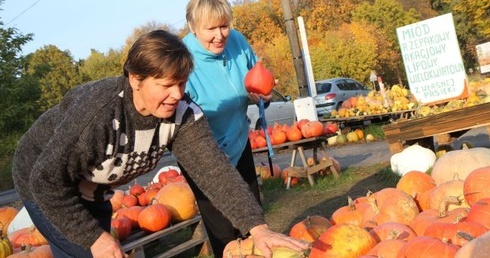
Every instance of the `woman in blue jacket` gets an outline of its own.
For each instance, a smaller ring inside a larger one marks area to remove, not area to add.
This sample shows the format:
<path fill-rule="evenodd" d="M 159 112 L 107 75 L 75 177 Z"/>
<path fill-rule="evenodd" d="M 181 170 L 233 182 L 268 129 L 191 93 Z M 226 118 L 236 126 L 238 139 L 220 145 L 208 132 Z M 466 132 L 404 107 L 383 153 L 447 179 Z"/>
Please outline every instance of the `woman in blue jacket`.
<path fill-rule="evenodd" d="M 249 98 L 256 103 L 261 96 L 267 103 L 272 97 L 247 93 L 244 84 L 244 79 L 247 73 L 257 61 L 257 57 L 243 35 L 237 31 L 231 28 L 233 19 L 231 7 L 226 0 L 189 0 L 186 11 L 186 18 L 191 32 L 184 37 L 183 41 L 192 54 L 195 67 L 186 85 L 186 92 L 203 110 L 208 120 L 213 133 L 221 148 L 249 185 L 257 200 L 259 200 L 259 190 L 251 147 L 248 137 L 249 127 L 246 113 Z M 205 195 L 189 180 L 190 184 L 194 191 L 203 220 L 207 230 L 213 251 L 216 257 L 221 257 L 224 246 L 230 241 L 236 239 L 241 236 L 228 219 L 214 207 Z M 217 182 L 222 185 L 227 182 Z"/>

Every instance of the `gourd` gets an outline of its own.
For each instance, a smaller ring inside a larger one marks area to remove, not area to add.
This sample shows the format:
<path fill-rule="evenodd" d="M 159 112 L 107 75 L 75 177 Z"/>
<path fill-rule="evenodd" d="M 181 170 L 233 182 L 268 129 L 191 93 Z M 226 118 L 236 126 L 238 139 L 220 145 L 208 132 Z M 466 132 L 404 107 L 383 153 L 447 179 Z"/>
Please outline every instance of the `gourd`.
<path fill-rule="evenodd" d="M 3 237 L 7 235 L 7 231 L 9 227 L 9 225 L 18 213 L 18 210 L 12 207 L 0 207 L 0 233 L 1 231 L 0 237 Z"/>
<path fill-rule="evenodd" d="M 487 182 L 490 182 L 490 166 L 486 166 L 475 170 L 470 173 L 467 177 L 464 182 L 463 190 L 466 201 L 469 206 L 473 206 L 477 201 L 481 199 L 490 197 L 490 189 Z"/>
<path fill-rule="evenodd" d="M 7 257 L 13 253 L 13 247 L 8 237 L 1 237 L 0 235 L 0 258 L 4 258 Z M 1 229 L 0 232 L 2 231 Z"/>
<path fill-rule="evenodd" d="M 422 210 L 421 204 L 420 204 L 423 193 L 431 189 L 435 188 L 435 183 L 431 176 L 423 172 L 419 171 L 410 171 L 401 177 L 396 186 L 397 189 L 401 190 L 406 193 L 413 197 L 418 206 L 419 210 Z"/>
<path fill-rule="evenodd" d="M 476 169 L 483 167 L 490 166 L 490 149 L 481 147 L 476 147 L 474 148 L 456 150 L 448 152 L 439 158 L 435 163 L 431 171 L 431 175 L 437 184 L 452 180 L 456 174 L 463 182 L 469 174 Z M 415 158 L 411 159 L 415 161 Z"/>
<path fill-rule="evenodd" d="M 366 253 L 377 244 L 376 240 L 363 228 L 357 225 L 345 224 L 340 224 L 332 226 L 328 229 L 313 243 L 309 258 L 339 257 L 357 257 Z"/>
<path fill-rule="evenodd" d="M 433 167 L 436 161 L 436 157 L 435 153 L 431 150 L 415 144 L 408 147 L 401 152 L 393 155 L 390 159 L 390 163 L 392 171 L 397 174 L 401 176 L 411 171 L 415 170 L 423 172 L 427 172 L 431 168 Z"/>
<path fill-rule="evenodd" d="M 320 136 L 323 134 L 323 125 L 321 122 L 317 121 L 310 121 L 302 126 L 301 128 L 301 132 L 304 138 L 310 138 Z"/>
<path fill-rule="evenodd" d="M 193 192 L 188 184 L 184 182 L 175 182 L 164 186 L 156 195 L 152 203 L 159 203 L 164 205 L 170 210 L 171 214 L 171 222 L 178 222 L 183 221 L 189 219 L 193 217 L 197 214 L 198 210 Z"/>
<path fill-rule="evenodd" d="M 273 74 L 268 70 L 264 67 L 262 61 L 259 60 L 247 73 L 245 77 L 244 83 L 247 91 L 253 93 L 265 95 L 269 95 L 271 92 L 275 84 L 275 80 Z"/>
<path fill-rule="evenodd" d="M 171 214 L 169 209 L 165 205 L 156 203 L 149 206 L 142 210 L 138 218 L 138 222 L 139 226 L 143 231 L 151 233 L 159 231 L 169 226 L 171 219 Z"/>
<path fill-rule="evenodd" d="M 31 227 L 21 229 L 14 232 L 8 236 L 12 245 L 14 249 L 20 247 L 24 245 L 29 245 L 36 246 L 47 245 L 48 243 L 44 236 L 39 232 L 35 226 L 31 226 Z"/>
<path fill-rule="evenodd" d="M 362 219 L 364 211 L 370 206 L 367 202 L 367 199 L 359 199 L 353 200 L 349 195 L 348 200 L 348 204 L 339 208 L 332 213 L 330 220 L 333 225 L 345 223 L 350 224 L 356 225 L 360 226 L 362 223 Z"/>
<path fill-rule="evenodd" d="M 290 236 L 296 239 L 302 240 L 311 243 L 315 241 L 322 233 L 332 226 L 328 219 L 319 215 L 312 215 L 314 216 L 309 216 L 303 220 L 295 224 L 291 229 L 289 233 Z"/>

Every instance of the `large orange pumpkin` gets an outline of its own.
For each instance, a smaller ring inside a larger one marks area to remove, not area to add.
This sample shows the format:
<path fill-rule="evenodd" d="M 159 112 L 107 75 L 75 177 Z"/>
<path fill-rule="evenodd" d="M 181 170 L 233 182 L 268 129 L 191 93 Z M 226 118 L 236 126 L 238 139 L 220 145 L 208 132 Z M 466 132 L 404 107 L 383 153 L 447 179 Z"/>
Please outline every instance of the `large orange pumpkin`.
<path fill-rule="evenodd" d="M 390 240 L 385 240 L 380 242 L 370 250 L 368 251 L 367 255 L 371 255 L 375 258 L 396 258 L 399 251 L 406 242 L 406 241 L 398 239 L 392 239 Z"/>
<path fill-rule="evenodd" d="M 447 210 L 452 210 L 461 207 L 469 207 L 465 199 L 464 194 L 464 181 L 457 179 L 445 182 L 438 185 L 432 192 L 430 198 L 430 209 L 439 209 L 442 204 L 442 206 L 447 205 Z"/>
<path fill-rule="evenodd" d="M 473 221 L 481 223 L 484 226 L 489 230 L 490 230 L 490 198 L 483 198 L 475 203 L 470 209 L 466 217 L 466 221 Z"/>
<path fill-rule="evenodd" d="M 193 217 L 197 214 L 198 210 L 193 192 L 188 184 L 184 182 L 175 182 L 164 186 L 155 196 L 153 201 L 164 205 L 170 210 L 173 223 L 189 219 Z"/>
<path fill-rule="evenodd" d="M 430 175 L 423 172 L 414 170 L 406 173 L 401 177 L 396 186 L 396 188 L 401 190 L 414 198 L 420 210 L 422 210 L 420 203 L 421 197 L 422 199 L 422 194 L 428 190 L 435 188 L 435 183 L 433 179 Z"/>
<path fill-rule="evenodd" d="M 441 210 L 437 209 L 428 209 L 423 211 L 413 219 L 409 225 L 415 232 L 419 236 L 424 234 L 427 227 L 432 224 L 438 222 L 452 222 L 458 219 L 460 220 L 467 217 L 468 211 L 466 208 L 459 208 L 449 211 L 443 207 L 441 207 Z"/>
<path fill-rule="evenodd" d="M 470 240 L 467 236 L 471 236 L 473 238 L 480 236 L 487 232 L 487 229 L 481 224 L 477 222 L 473 221 L 459 221 L 461 222 L 444 223 L 440 222 L 429 225 L 426 229 L 424 235 L 433 237 L 437 238 L 441 240 L 447 240 L 448 242 L 458 246 L 461 246 L 465 244 Z M 460 234 L 465 234 L 464 237 Z"/>
<path fill-rule="evenodd" d="M 360 201 L 360 199 L 352 200 L 352 198 L 348 196 L 348 204 L 339 208 L 332 213 L 330 221 L 333 225 L 345 223 L 360 226 L 362 223 L 363 214 L 365 210 L 370 206 L 366 201 Z"/>
<path fill-rule="evenodd" d="M 309 258 L 328 258 L 330 257 L 334 258 L 343 257 L 357 257 L 366 253 L 377 244 L 376 240 L 364 229 L 359 226 L 348 224 L 339 224 L 333 226 L 328 229 L 313 243 Z"/>
<path fill-rule="evenodd" d="M 12 258 L 24 258 L 28 257 L 37 258 L 53 258 L 54 256 L 49 245 L 45 244 L 46 245 L 37 246 L 33 246 L 27 245 L 24 250 L 21 251 L 13 254 L 7 257 Z"/>
<path fill-rule="evenodd" d="M 291 237 L 311 243 L 315 241 L 321 234 L 331 227 L 331 223 L 327 218 L 317 215 L 312 215 L 297 223 L 292 227 L 289 233 Z"/>
<path fill-rule="evenodd" d="M 18 210 L 12 207 L 0 207 L 0 237 L 5 237 L 7 234 L 7 230 L 11 222 L 15 217 L 18 213 Z"/>
<path fill-rule="evenodd" d="M 490 182 L 490 165 L 485 167 L 479 168 L 471 172 L 467 177 L 464 182 L 463 190 L 466 201 L 470 207 L 473 205 L 479 200 L 485 198 L 490 198 L 490 188 L 487 183 Z"/>
<path fill-rule="evenodd" d="M 403 240 L 408 240 L 418 235 L 408 225 L 397 222 L 385 222 L 371 229 L 369 232 L 378 242 L 394 239 Z"/>
<path fill-rule="evenodd" d="M 321 122 L 317 121 L 310 121 L 302 126 L 301 129 L 302 134 L 304 138 L 309 138 L 321 136 L 323 133 L 323 125 Z"/>

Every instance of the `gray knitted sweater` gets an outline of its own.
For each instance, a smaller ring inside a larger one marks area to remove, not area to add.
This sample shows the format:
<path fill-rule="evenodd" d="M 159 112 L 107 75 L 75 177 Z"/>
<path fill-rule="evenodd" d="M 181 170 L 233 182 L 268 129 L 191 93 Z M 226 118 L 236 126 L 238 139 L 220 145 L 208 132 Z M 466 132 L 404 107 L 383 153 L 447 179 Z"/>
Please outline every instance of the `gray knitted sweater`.
<path fill-rule="evenodd" d="M 152 116 L 143 116 L 138 113 L 133 105 L 132 92 L 126 76 L 101 80 L 76 87 L 67 94 L 60 104 L 47 111 L 39 118 L 22 138 L 15 153 L 12 172 L 16 189 L 21 198 L 36 202 L 46 217 L 67 239 L 88 249 L 101 234 L 103 230 L 80 202 L 80 198 L 92 201 L 108 200 L 112 194 L 112 189 L 129 182 L 133 179 L 154 169 L 167 147 L 185 168 L 196 183 L 218 209 L 233 222 L 235 227 L 246 233 L 254 226 L 265 223 L 263 211 L 238 173 L 218 147 L 200 108 L 186 96 L 180 101 L 175 115 L 169 119 L 159 119 Z"/>

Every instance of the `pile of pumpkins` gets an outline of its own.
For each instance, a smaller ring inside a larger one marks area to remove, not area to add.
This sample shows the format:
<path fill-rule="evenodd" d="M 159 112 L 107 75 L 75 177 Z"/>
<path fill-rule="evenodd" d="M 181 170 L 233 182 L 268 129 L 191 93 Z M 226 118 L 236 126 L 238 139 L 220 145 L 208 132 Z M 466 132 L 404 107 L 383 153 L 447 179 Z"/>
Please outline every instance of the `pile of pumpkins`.
<path fill-rule="evenodd" d="M 340 132 L 338 123 L 334 122 L 328 122 L 324 124 L 318 121 L 312 121 L 308 119 L 300 119 L 299 121 L 295 121 L 292 125 L 283 124 L 283 125 L 276 123 L 272 126 L 268 126 L 267 130 L 249 130 L 249 139 L 251 143 L 252 149 L 262 148 L 267 146 L 266 133 L 269 138 L 272 145 L 277 145 L 289 142 L 293 142 L 305 139 L 323 136 L 329 137 L 328 145 L 333 145 L 366 140 L 367 141 L 372 141 L 376 138 L 371 134 L 364 135 L 364 133 L 360 128 L 344 133 Z"/>
<path fill-rule="evenodd" d="M 487 184 L 490 180 L 490 149 L 480 147 L 449 151 L 436 159 L 432 167 L 426 171 L 413 170 L 405 173 L 400 177 L 395 187 L 382 189 L 376 192 L 370 192 L 354 199 L 348 198 L 346 205 L 338 208 L 329 216 L 315 215 L 307 217 L 290 227 L 289 236 L 312 243 L 311 251 L 299 252 L 282 248 L 276 251 L 285 257 L 307 257 L 311 258 L 326 257 L 373 257 L 394 258 L 398 257 L 477 258 L 489 257 L 490 251 L 490 188 Z M 246 240 L 230 242 L 225 251 L 225 257 L 233 257 L 239 252 L 257 254 L 258 250 Z"/>
<path fill-rule="evenodd" d="M 120 241 L 127 239 L 136 229 L 150 233 L 164 229 L 175 223 L 190 219 L 197 215 L 198 210 L 193 193 L 185 179 L 178 170 L 173 169 L 159 170 L 153 182 L 144 187 L 135 181 L 127 190 L 117 189 L 110 200 L 113 210 L 113 214 L 111 222 L 111 234 Z M 7 235 L 7 229 L 19 212 L 15 207 L 0 207 L 0 258 L 11 257 L 53 257 L 47 241 L 34 226 L 20 229 Z"/>

